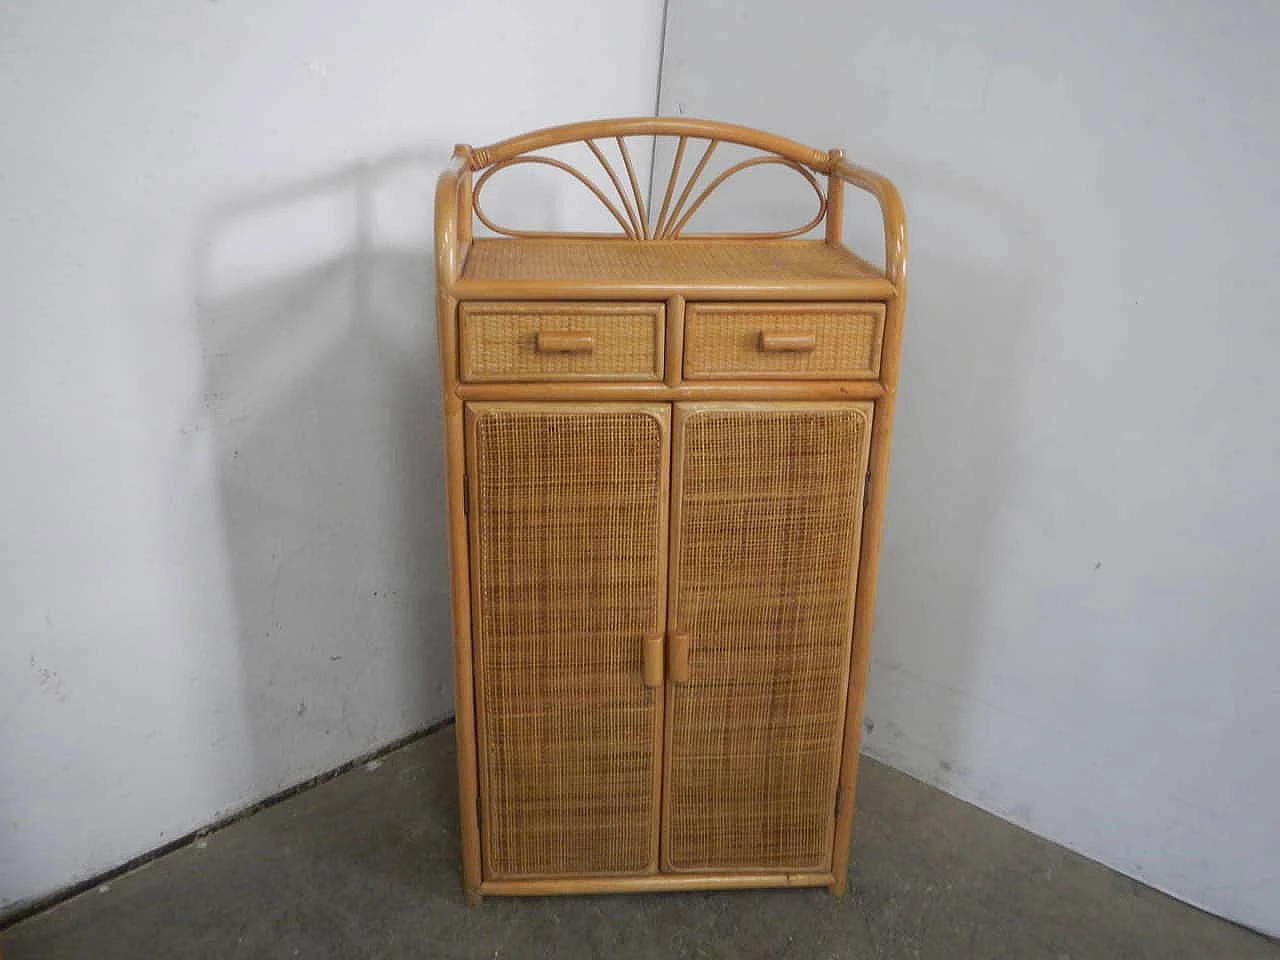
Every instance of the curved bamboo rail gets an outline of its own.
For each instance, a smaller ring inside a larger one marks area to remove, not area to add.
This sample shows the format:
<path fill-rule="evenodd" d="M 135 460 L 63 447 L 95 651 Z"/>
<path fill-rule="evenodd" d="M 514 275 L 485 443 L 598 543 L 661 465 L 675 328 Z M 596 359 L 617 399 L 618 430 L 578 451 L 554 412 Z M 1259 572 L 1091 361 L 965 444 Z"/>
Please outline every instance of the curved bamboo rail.
<path fill-rule="evenodd" d="M 845 161 L 842 150 L 822 151 L 786 138 L 752 128 L 698 119 L 657 117 L 598 120 L 540 129 L 478 148 L 458 145 L 449 173 L 456 180 L 458 229 L 462 243 L 469 239 L 472 215 L 496 234 L 530 239 L 560 236 L 554 232 L 521 230 L 502 226 L 489 217 L 480 205 L 481 190 L 497 173 L 516 165 L 540 165 L 559 170 L 582 184 L 599 201 L 619 228 L 618 233 L 594 234 L 646 241 L 680 239 L 697 212 L 720 185 L 743 171 L 765 165 L 783 166 L 794 171 L 813 189 L 819 205 L 811 221 L 787 230 L 731 234 L 760 239 L 787 239 L 805 234 L 827 220 L 827 241 L 840 242 L 844 183 L 872 194 L 881 207 L 885 240 L 885 272 L 895 286 L 904 281 L 907 252 L 903 204 L 892 183 L 877 173 Z M 678 140 L 657 216 L 648 208 L 627 141 L 628 137 L 674 137 Z M 599 185 L 580 169 L 558 158 L 541 155 L 537 151 L 574 143 L 584 143 L 602 169 L 608 181 Z M 760 151 L 761 155 L 733 164 L 694 193 L 718 145 L 724 142 Z M 681 185 L 681 175 L 690 141 L 706 141 L 701 156 Z M 613 141 L 621 161 L 620 167 L 606 156 L 600 142 Z M 818 174 L 826 177 L 827 188 L 824 193 Z M 472 189 L 471 174 L 477 175 Z"/>

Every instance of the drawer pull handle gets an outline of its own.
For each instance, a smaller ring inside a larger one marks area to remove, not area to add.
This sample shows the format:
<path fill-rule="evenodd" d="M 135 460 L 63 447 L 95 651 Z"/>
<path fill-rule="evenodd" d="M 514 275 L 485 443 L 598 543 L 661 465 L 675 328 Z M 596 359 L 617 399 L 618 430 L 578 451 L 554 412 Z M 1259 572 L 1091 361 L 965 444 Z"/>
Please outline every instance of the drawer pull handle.
<path fill-rule="evenodd" d="M 815 333 L 784 333 L 761 331 L 759 341 L 759 347 L 762 352 L 796 352 L 805 353 L 814 351 L 817 345 Z"/>
<path fill-rule="evenodd" d="M 690 639 L 687 633 L 675 633 L 669 636 L 667 673 L 669 681 L 674 684 L 683 684 L 689 681 L 689 657 Z"/>
<path fill-rule="evenodd" d="M 663 652 L 664 644 L 662 635 L 655 635 L 644 638 L 643 655 L 643 678 L 645 686 L 655 688 L 662 685 L 663 677 Z"/>
<path fill-rule="evenodd" d="M 560 331 L 539 331 L 536 337 L 536 350 L 541 353 L 590 353 L 595 349 L 594 334 L 584 332 Z"/>

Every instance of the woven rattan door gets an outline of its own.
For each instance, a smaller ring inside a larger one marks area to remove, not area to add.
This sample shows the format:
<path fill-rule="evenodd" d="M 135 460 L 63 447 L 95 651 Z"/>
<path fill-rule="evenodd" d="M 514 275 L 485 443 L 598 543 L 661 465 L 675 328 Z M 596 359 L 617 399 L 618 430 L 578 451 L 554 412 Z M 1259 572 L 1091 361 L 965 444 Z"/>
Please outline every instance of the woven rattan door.
<path fill-rule="evenodd" d="M 870 403 L 676 404 L 673 480 L 673 535 L 662 865 L 665 871 L 823 871 L 830 870 L 838 773 L 846 707 L 856 577 L 872 411 Z"/>
<path fill-rule="evenodd" d="M 646 874 L 657 870 L 663 693 L 660 655 L 666 600 L 670 410 L 669 405 L 475 403 L 466 410 L 476 708 L 479 756 L 482 857 L 485 879 Z"/>

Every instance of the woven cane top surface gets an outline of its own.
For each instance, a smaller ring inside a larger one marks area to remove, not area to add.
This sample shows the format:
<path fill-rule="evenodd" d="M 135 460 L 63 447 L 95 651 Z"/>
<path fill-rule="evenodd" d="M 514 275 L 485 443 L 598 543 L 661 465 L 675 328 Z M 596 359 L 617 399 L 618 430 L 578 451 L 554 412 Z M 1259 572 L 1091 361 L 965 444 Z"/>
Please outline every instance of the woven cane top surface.
<path fill-rule="evenodd" d="M 566 296 L 573 285 L 617 287 L 636 286 L 781 289 L 793 285 L 818 285 L 824 288 L 847 287 L 852 295 L 878 296 L 891 289 L 881 270 L 842 247 L 818 241 L 764 241 L 716 240 L 634 241 L 606 239 L 477 239 L 472 243 L 462 268 L 460 293 L 468 283 L 555 283 L 567 285 Z"/>

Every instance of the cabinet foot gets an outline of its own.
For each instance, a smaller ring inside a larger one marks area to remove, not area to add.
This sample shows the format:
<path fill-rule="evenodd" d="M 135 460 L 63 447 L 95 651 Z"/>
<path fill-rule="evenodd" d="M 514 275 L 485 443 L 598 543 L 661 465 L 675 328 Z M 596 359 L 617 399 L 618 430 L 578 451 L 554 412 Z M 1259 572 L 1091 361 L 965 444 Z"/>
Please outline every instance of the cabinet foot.
<path fill-rule="evenodd" d="M 477 890 L 468 889 L 464 891 L 464 897 L 466 905 L 473 908 L 481 905 L 483 901 L 483 895 Z"/>
<path fill-rule="evenodd" d="M 834 897 L 839 898 L 846 894 L 847 878 L 842 876 L 834 881 L 828 886 L 829 894 Z"/>

